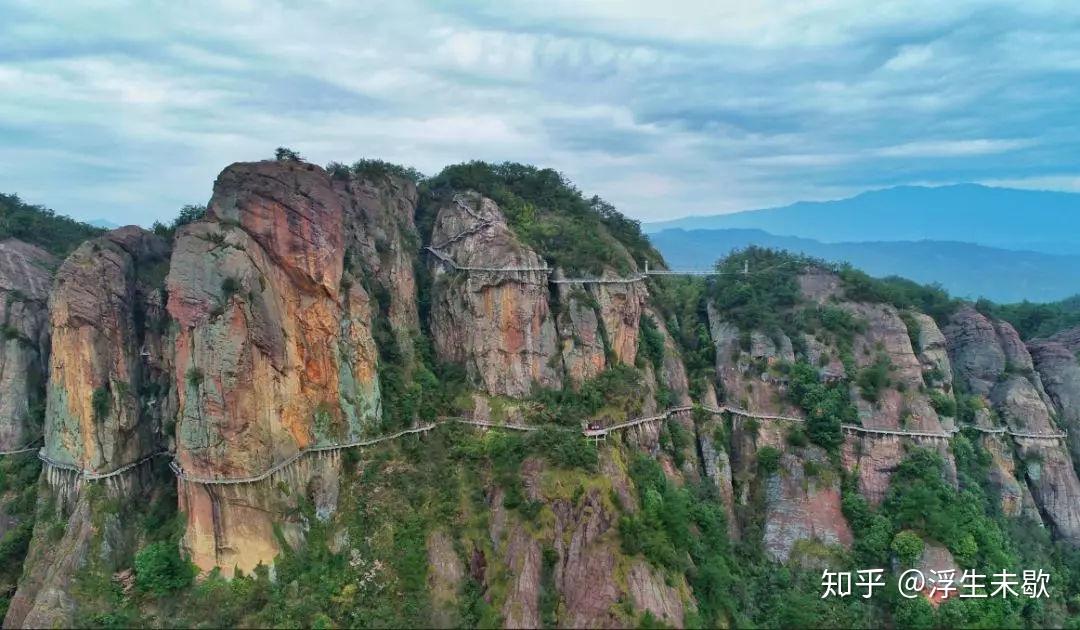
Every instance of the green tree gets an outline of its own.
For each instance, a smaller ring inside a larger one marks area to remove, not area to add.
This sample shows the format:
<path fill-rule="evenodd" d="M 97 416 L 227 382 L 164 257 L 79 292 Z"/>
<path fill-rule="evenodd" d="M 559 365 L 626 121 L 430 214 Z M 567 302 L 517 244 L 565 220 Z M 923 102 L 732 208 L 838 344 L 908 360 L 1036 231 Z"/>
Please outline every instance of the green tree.
<path fill-rule="evenodd" d="M 905 566 L 913 566 L 919 559 L 923 551 L 924 545 L 920 536 L 916 533 L 910 530 L 905 530 L 898 533 L 892 540 L 891 549 L 896 555 L 901 564 Z"/>
<path fill-rule="evenodd" d="M 299 162 L 303 159 L 298 152 L 285 147 L 278 147 L 275 151 L 275 159 L 278 161 L 295 162 Z"/>
<path fill-rule="evenodd" d="M 191 583 L 197 571 L 191 563 L 180 557 L 178 545 L 175 541 L 158 541 L 144 548 L 137 553 L 135 559 L 136 584 L 141 590 L 161 595 L 186 587 Z"/>

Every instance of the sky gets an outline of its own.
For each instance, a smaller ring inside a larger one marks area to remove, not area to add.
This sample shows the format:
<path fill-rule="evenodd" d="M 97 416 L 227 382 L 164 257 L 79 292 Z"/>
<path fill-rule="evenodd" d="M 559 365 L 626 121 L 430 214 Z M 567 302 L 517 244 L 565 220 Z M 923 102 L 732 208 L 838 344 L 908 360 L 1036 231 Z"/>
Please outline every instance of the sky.
<path fill-rule="evenodd" d="M 316 164 L 379 157 L 435 174 L 445 165 L 473 159 L 525 162 L 560 170 L 588 194 L 598 194 L 643 221 L 837 198 L 891 185 L 973 183 L 1080 192 L 1080 2 L 807 0 L 800 2 L 513 1 L 352 3 L 322 2 L 107 2 L 53 3 L 0 0 L 0 190 L 81 219 L 103 218 L 118 224 L 169 220 L 183 204 L 208 202 L 216 175 L 230 162 L 271 158 L 276 146 L 288 146 Z"/>

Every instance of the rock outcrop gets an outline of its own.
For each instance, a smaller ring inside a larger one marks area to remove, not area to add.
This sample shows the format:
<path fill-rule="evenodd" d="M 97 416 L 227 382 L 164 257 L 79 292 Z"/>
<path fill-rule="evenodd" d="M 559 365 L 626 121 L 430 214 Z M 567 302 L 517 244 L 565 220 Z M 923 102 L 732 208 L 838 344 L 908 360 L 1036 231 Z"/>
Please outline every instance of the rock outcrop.
<path fill-rule="evenodd" d="M 50 302 L 52 340 L 47 405 L 45 454 L 54 462 L 104 474 L 138 461 L 165 448 L 166 440 L 161 428 L 164 418 L 173 418 L 175 396 L 171 383 L 171 346 L 167 337 L 168 322 L 164 307 L 165 298 L 162 283 L 169 256 L 169 244 L 152 233 L 130 225 L 83 244 L 61 265 Z"/>
<path fill-rule="evenodd" d="M 453 263 L 433 259 L 435 281 L 432 289 L 431 330 L 436 351 L 443 360 L 464 365 L 471 380 L 489 394 L 519 397 L 527 395 L 535 385 L 558 388 L 562 383 L 554 315 L 549 308 L 546 264 L 538 254 L 521 243 L 508 226 L 498 206 L 491 200 L 475 194 L 459 194 L 442 204 L 436 213 L 430 246 Z M 509 268 L 517 271 L 486 271 Z"/>
<path fill-rule="evenodd" d="M 895 307 L 889 305 L 845 302 L 841 305 L 862 323 L 865 330 L 854 336 L 853 357 L 857 370 L 869 369 L 877 363 L 884 362 L 888 367 L 888 384 L 876 393 L 876 400 L 868 401 L 857 388 L 852 387 L 851 396 L 857 407 L 861 424 L 869 428 L 926 432 L 943 435 L 955 424 L 953 418 L 940 417 L 932 404 L 924 386 L 928 377 L 938 365 L 948 366 L 947 358 L 942 357 L 941 333 L 931 318 L 919 319 L 920 338 L 926 338 L 927 344 L 918 354 L 912 344 L 910 331 Z M 846 435 L 843 447 L 843 460 L 846 468 L 857 471 L 860 491 L 873 505 L 883 499 L 890 483 L 891 473 L 907 454 L 904 441 L 900 436 L 864 433 Z M 943 458 L 951 480 L 955 482 L 955 466 L 945 438 L 906 438 L 921 447 L 936 450 Z"/>
<path fill-rule="evenodd" d="M 309 446 L 339 443 L 354 439 L 372 427 L 380 416 L 377 353 L 371 331 L 370 298 L 361 284 L 344 275 L 346 209 L 324 170 L 300 162 L 261 162 L 231 165 L 218 177 L 206 220 L 183 227 L 178 234 L 168 278 L 169 311 L 178 324 L 175 377 L 180 389 L 176 457 L 185 474 L 198 478 L 243 478 L 261 475 Z M 336 476 L 324 459 L 291 468 L 282 494 L 268 482 L 261 485 L 217 486 L 186 482 L 181 484 L 181 509 L 189 516 L 184 545 L 198 566 L 248 569 L 271 562 L 279 549 L 272 528 L 294 501 L 288 494 L 305 492 L 308 483 L 335 484 Z M 298 535 L 298 523 L 284 522 L 285 536 Z"/>
<path fill-rule="evenodd" d="M 71 625 L 78 605 L 71 591 L 77 572 L 91 565 L 111 571 L 130 560 L 138 530 L 133 523 L 123 521 L 117 510 L 104 507 L 109 502 L 122 505 L 137 496 L 147 498 L 153 494 L 150 458 L 167 446 L 162 422 L 175 414 L 175 395 L 170 381 L 172 355 L 164 306 L 164 274 L 169 254 L 168 243 L 151 233 L 131 225 L 82 244 L 59 268 L 50 300 L 51 347 L 46 412 L 44 478 L 42 504 L 22 580 L 9 608 L 5 626 L 41 627 Z M 100 482 L 83 482 L 82 473 L 101 474 L 127 471 Z M 65 524 L 58 536 L 53 524 L 57 522 Z M 92 491 L 85 484 L 103 484 Z"/>
<path fill-rule="evenodd" d="M 385 318 L 395 337 L 399 351 L 411 362 L 413 354 L 413 342 L 419 331 L 419 320 L 417 304 L 417 281 L 413 264 L 421 246 L 414 219 L 418 198 L 416 186 L 411 180 L 388 174 L 352 173 L 344 176 L 335 175 L 332 179 L 333 187 L 341 197 L 344 210 L 345 248 L 346 254 L 343 264 L 346 273 L 360 281 L 369 279 L 379 307 L 379 315 Z"/>
<path fill-rule="evenodd" d="M 21 449 L 40 438 L 43 430 L 44 392 L 49 344 L 47 302 L 53 274 L 59 263 L 52 255 L 37 247 L 12 239 L 0 242 L 0 324 L 2 335 L 0 349 L 0 451 Z"/>
<path fill-rule="evenodd" d="M 993 321 L 969 306 L 954 313 L 945 331 L 958 388 L 979 397 L 1009 429 L 1016 432 L 1050 436 L 1058 432 L 1052 405 L 1028 351 L 1010 324 Z M 1024 461 L 1026 483 L 1040 512 L 1061 538 L 1075 544 L 1080 544 L 1080 482 L 1064 444 L 1056 439 L 1013 436 L 1015 456 Z"/>
<path fill-rule="evenodd" d="M 1037 340 L 1028 345 L 1036 370 L 1057 414 L 1058 423 L 1068 431 L 1068 445 L 1075 467 L 1080 458 L 1080 356 L 1080 328 L 1077 328 L 1074 342 L 1069 343 L 1071 330 L 1049 339 Z"/>

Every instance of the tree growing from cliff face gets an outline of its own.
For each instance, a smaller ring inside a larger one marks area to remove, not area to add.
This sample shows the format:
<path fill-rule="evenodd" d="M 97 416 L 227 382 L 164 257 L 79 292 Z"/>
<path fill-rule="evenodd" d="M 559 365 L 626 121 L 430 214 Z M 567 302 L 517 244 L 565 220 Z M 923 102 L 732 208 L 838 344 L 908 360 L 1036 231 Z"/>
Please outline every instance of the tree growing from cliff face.
<path fill-rule="evenodd" d="M 842 423 L 855 421 L 858 415 L 851 403 L 846 384 L 823 384 L 816 369 L 802 360 L 792 366 L 789 372 L 790 386 L 788 395 L 792 401 L 803 409 L 807 417 L 807 432 L 810 440 L 831 452 L 836 452 L 843 439 L 841 428 Z"/>

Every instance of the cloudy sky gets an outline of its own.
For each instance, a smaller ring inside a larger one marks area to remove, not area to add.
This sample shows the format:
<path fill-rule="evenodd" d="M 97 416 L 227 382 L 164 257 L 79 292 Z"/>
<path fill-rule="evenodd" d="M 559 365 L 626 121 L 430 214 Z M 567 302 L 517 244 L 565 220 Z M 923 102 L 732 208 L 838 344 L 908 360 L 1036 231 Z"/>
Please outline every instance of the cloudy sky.
<path fill-rule="evenodd" d="M 588 193 L 600 194 L 634 217 L 647 220 L 833 198 L 901 183 L 938 184 L 967 181 L 1034 188 L 1080 191 L 1080 2 L 906 1 L 613 2 L 568 0 L 464 2 L 323 3 L 233 2 L 106 2 L 52 3 L 0 0 L 0 189 L 80 218 L 143 223 L 170 218 L 184 203 L 205 203 L 216 175 L 228 162 L 268 158 L 278 145 L 290 146 L 317 164 L 375 156 L 435 173 L 444 165 L 470 159 L 522 161 L 560 169 Z"/>

